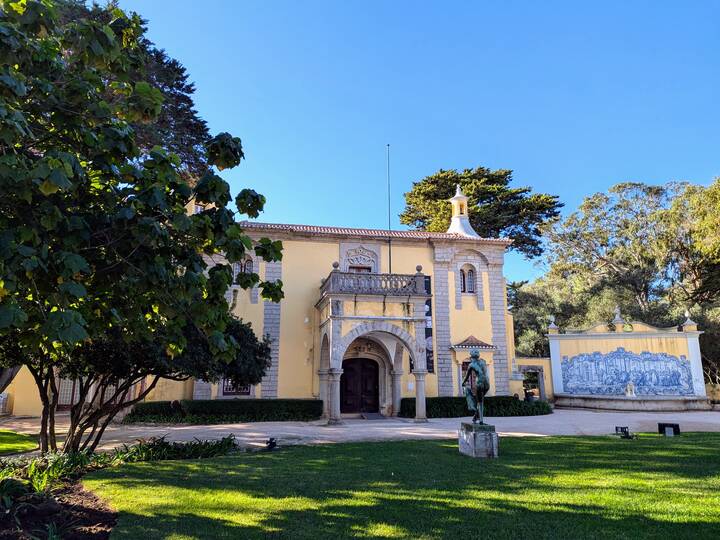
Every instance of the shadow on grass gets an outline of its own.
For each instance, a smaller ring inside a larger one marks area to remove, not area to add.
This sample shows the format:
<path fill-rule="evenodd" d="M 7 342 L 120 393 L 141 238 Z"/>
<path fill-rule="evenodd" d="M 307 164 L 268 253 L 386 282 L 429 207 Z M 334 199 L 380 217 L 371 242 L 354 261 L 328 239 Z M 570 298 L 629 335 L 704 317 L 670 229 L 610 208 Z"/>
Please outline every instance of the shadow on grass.
<path fill-rule="evenodd" d="M 104 471 L 88 476 L 87 483 L 121 512 L 114 538 L 163 538 L 172 532 L 187 538 L 337 538 L 350 537 L 445 538 L 461 536 L 499 538 L 658 538 L 714 538 L 720 524 L 719 434 L 693 434 L 671 439 L 647 436 L 633 442 L 601 437 L 502 438 L 499 461 L 474 460 L 460 455 L 452 441 L 417 441 L 349 444 L 290 448 L 275 453 L 233 456 L 204 461 L 139 464 Z"/>

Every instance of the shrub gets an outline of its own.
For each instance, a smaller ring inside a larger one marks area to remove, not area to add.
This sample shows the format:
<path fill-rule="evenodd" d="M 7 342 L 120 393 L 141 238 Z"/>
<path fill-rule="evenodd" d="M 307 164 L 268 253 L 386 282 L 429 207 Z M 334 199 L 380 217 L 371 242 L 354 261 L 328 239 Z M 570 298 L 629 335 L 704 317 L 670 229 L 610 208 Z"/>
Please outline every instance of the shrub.
<path fill-rule="evenodd" d="M 172 417 L 174 414 L 170 401 L 144 401 L 146 402 L 141 402 L 134 405 L 132 410 L 128 416 L 135 415 L 139 416 Z"/>
<path fill-rule="evenodd" d="M 492 396 L 485 398 L 484 415 L 490 417 L 519 416 L 529 416 L 550 414 L 552 411 L 548 403 L 543 401 L 524 402 L 512 396 Z M 466 398 L 462 397 L 431 397 L 426 399 L 426 413 L 428 418 L 453 418 L 473 415 L 467 408 Z M 404 417 L 415 417 L 415 398 L 402 398 L 399 416 Z"/>
<path fill-rule="evenodd" d="M 277 421 L 305 421 L 317 419 L 322 415 L 322 401 L 310 399 L 233 399 L 231 400 L 183 400 L 181 404 L 184 415 L 173 411 L 170 402 L 150 402 L 138 403 L 126 417 L 124 422 L 150 422 L 204 424 L 242 422 Z"/>
<path fill-rule="evenodd" d="M 165 437 L 153 438 L 146 440 L 140 440 L 132 445 L 124 445 L 113 452 L 113 461 L 127 463 L 143 461 L 154 461 L 170 459 L 197 459 L 214 457 L 227 454 L 236 449 L 235 438 L 233 434 L 218 440 L 209 440 L 205 441 L 197 439 L 187 442 L 168 442 Z"/>
<path fill-rule="evenodd" d="M 0 481 L 0 511 L 7 512 L 11 509 L 19 498 L 27 494 L 30 490 L 27 482 L 13 478 L 5 478 Z"/>

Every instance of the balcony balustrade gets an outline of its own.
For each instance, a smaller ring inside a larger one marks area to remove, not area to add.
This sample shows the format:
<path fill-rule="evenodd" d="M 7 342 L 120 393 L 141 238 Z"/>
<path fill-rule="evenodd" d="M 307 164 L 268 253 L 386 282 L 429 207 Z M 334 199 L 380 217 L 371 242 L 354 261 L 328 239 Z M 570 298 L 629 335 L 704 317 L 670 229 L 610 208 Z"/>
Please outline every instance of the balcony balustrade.
<path fill-rule="evenodd" d="M 322 296 L 329 294 L 351 294 L 397 296 L 429 296 L 425 290 L 425 277 L 420 271 L 422 267 L 418 267 L 418 274 L 407 274 L 383 273 L 379 274 L 371 273 L 342 272 L 336 269 L 330 273 L 328 277 L 323 283 L 320 290 Z"/>

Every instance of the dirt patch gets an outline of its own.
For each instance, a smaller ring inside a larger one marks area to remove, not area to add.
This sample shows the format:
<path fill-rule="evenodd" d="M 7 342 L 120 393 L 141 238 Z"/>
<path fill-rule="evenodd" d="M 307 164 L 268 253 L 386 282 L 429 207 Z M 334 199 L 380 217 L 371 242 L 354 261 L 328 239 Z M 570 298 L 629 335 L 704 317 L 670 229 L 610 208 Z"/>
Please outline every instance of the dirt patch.
<path fill-rule="evenodd" d="M 100 499 L 92 493 L 82 488 L 78 480 L 53 491 L 52 496 L 44 499 L 39 499 L 37 495 L 29 496 L 26 500 L 18 501 L 13 514 L 0 514 L 0 540 L 12 539 L 27 540 L 34 538 L 47 538 L 51 532 L 65 540 L 108 539 L 118 516 Z"/>

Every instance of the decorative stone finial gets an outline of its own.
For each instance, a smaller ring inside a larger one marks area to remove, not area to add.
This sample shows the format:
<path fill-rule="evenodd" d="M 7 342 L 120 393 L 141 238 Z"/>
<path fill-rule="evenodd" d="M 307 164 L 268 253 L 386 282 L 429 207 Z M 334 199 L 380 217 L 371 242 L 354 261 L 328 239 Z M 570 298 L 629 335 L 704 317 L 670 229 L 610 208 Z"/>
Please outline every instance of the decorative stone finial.
<path fill-rule="evenodd" d="M 623 332 L 624 328 L 625 322 L 621 315 L 620 307 L 617 304 L 614 310 L 615 315 L 612 323 L 615 327 L 615 332 Z"/>
<path fill-rule="evenodd" d="M 556 334 L 559 333 L 559 327 L 556 325 L 555 320 L 555 316 L 551 314 L 548 318 L 549 325 L 548 326 L 548 332 L 552 334 Z"/>
<path fill-rule="evenodd" d="M 479 238 L 479 236 L 470 223 L 468 215 L 468 199 L 463 193 L 459 184 L 456 184 L 456 195 L 450 199 L 452 207 L 452 215 L 450 227 L 447 232 L 461 235 L 472 238 Z"/>
<path fill-rule="evenodd" d="M 422 265 L 417 265 L 416 267 L 416 271 L 418 274 L 421 273 L 423 268 Z"/>
<path fill-rule="evenodd" d="M 693 321 L 690 317 L 690 312 L 686 309 L 684 315 L 685 313 L 686 320 L 682 323 L 682 327 L 684 331 L 697 331 L 697 323 Z"/>
<path fill-rule="evenodd" d="M 339 262 L 336 261 L 332 263 L 333 270 L 336 271 L 339 269 Z"/>

